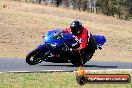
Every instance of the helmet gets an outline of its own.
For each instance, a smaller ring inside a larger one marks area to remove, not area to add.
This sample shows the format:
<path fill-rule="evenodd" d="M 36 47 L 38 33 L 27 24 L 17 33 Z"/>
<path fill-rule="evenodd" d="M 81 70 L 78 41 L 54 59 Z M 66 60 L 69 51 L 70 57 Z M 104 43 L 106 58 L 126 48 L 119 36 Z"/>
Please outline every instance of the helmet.
<path fill-rule="evenodd" d="M 76 20 L 72 22 L 70 26 L 72 34 L 76 36 L 80 34 L 82 31 L 82 22 L 78 20 Z"/>

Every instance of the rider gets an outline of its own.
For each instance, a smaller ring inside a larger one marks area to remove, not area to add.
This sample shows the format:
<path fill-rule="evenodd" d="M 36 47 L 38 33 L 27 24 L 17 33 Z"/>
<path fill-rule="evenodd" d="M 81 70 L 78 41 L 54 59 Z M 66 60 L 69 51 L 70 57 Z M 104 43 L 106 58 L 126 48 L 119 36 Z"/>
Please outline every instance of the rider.
<path fill-rule="evenodd" d="M 75 38 L 79 40 L 80 46 L 77 48 L 72 50 L 75 51 L 79 51 L 80 49 L 80 51 L 89 53 L 89 56 L 87 57 L 92 57 L 96 49 L 97 49 L 95 40 L 93 36 L 87 29 L 88 28 L 85 28 L 82 24 L 82 22 L 78 20 L 74 20 L 71 24 L 69 28 L 65 28 L 63 31 L 63 33 L 72 33 L 75 37 Z"/>

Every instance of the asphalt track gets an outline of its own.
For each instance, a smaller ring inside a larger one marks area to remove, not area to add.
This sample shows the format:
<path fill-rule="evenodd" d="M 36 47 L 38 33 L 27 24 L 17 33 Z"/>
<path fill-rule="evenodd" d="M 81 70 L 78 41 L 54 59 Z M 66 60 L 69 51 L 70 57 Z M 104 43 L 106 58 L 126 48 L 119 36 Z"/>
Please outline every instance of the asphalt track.
<path fill-rule="evenodd" d="M 74 66 L 70 63 L 57 63 L 43 62 L 39 64 L 35 65 L 28 65 L 25 61 L 25 59 L 19 58 L 20 59 L 16 58 L 0 58 L 0 72 L 15 72 L 13 71 L 18 72 L 32 72 L 36 71 L 34 72 L 47 71 L 74 71 L 78 69 L 79 68 Z M 92 60 L 88 62 L 85 65 L 85 69 L 90 70 L 100 70 L 115 69 L 132 69 L 132 62 L 126 62 L 110 61 L 96 61 Z"/>

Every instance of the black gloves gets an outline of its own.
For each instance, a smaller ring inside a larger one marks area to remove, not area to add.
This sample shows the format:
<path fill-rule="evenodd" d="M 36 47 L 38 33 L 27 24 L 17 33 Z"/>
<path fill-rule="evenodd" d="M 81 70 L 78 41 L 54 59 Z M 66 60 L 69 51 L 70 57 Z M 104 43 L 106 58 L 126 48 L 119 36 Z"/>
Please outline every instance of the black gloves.
<path fill-rule="evenodd" d="M 62 51 L 71 52 L 72 50 L 72 48 L 70 48 L 67 46 L 63 47 L 62 46 Z"/>

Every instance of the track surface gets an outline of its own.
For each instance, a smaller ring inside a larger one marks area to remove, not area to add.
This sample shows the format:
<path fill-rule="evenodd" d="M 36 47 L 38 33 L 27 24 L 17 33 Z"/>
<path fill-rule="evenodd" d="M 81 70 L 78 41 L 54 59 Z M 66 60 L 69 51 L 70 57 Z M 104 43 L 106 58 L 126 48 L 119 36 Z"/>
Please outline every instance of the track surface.
<path fill-rule="evenodd" d="M 43 71 L 52 70 L 50 71 L 56 70 L 69 71 L 73 71 L 78 69 L 79 68 L 74 66 L 70 63 L 57 63 L 43 62 L 39 64 L 35 65 L 28 65 L 25 61 L 25 59 L 15 58 L 17 59 L 13 58 L 0 58 L 0 72 L 6 72 L 19 71 L 17 72 L 21 71 L 19 72 L 25 71 L 29 72 L 32 71 L 30 72 L 35 71 L 35 72 L 38 71 Z M 107 61 L 96 61 L 92 60 L 88 62 L 85 65 L 85 69 L 90 70 L 98 70 L 113 69 L 132 69 L 132 62 L 123 62 Z"/>

